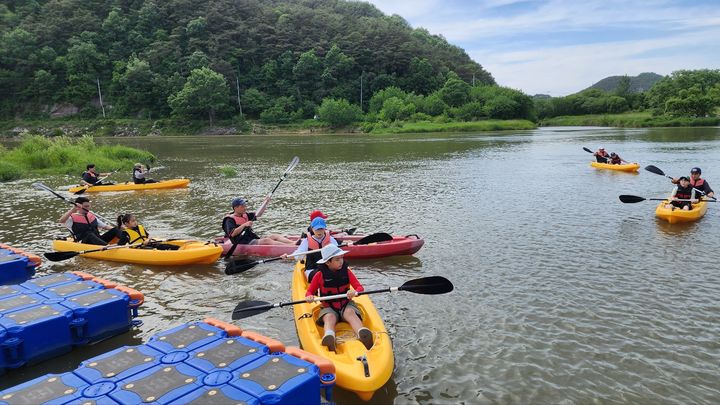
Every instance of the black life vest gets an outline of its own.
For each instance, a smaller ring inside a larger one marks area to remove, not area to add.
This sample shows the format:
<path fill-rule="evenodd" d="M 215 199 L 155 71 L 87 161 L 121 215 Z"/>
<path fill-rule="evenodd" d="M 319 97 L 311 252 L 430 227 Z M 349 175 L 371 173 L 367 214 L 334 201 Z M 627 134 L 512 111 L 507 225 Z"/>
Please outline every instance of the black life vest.
<path fill-rule="evenodd" d="M 74 235 L 76 241 L 80 241 L 84 239 L 89 234 L 95 234 L 99 236 L 98 227 L 98 223 L 97 219 L 93 213 L 89 212 L 85 214 L 76 213 L 72 213 L 70 217 L 72 220 L 72 225 L 71 230 Z"/>
<path fill-rule="evenodd" d="M 610 163 L 613 164 L 620 165 L 622 161 L 620 157 L 619 156 L 615 156 L 610 159 Z"/>
<path fill-rule="evenodd" d="M 95 184 L 98 182 L 98 178 L 97 174 L 87 171 L 82 173 L 82 177 L 84 181 L 91 184 Z"/>
<path fill-rule="evenodd" d="M 322 283 L 319 290 L 319 296 L 327 296 L 341 294 L 346 294 L 351 287 L 348 272 L 349 268 L 346 262 L 339 270 L 335 271 L 330 270 L 325 264 L 318 265 L 318 269 L 322 276 Z M 328 305 L 339 311 L 350 301 L 345 298 L 328 301 L 323 301 L 323 303 Z"/>
<path fill-rule="evenodd" d="M 312 236 L 313 234 L 309 232 L 305 235 L 307 239 L 308 243 L 308 250 L 315 250 L 320 249 L 325 246 L 329 245 L 331 241 L 331 237 L 329 232 L 325 229 L 325 234 L 320 242 L 319 242 Z M 317 252 L 306 255 L 305 262 L 305 266 L 307 270 L 309 270 L 317 268 L 317 261 L 321 259 L 322 257 L 320 252 Z"/>
<path fill-rule="evenodd" d="M 678 184 L 675 196 L 675 197 L 679 199 L 691 199 L 692 197 L 693 186 L 689 186 L 686 188 L 684 188 L 679 185 Z"/>

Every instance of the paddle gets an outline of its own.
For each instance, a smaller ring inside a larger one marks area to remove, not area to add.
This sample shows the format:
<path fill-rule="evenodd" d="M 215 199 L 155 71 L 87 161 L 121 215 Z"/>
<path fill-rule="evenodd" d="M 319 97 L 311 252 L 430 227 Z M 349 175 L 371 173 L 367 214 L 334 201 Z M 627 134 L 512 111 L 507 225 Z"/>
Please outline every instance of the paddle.
<path fill-rule="evenodd" d="M 444 294 L 453 291 L 453 284 L 445 278 L 440 276 L 431 276 L 408 281 L 399 287 L 393 287 L 381 289 L 359 292 L 358 295 L 366 295 L 378 293 L 401 291 L 405 291 L 419 294 L 432 295 Z M 261 301 L 247 301 L 237 304 L 232 314 L 232 319 L 235 320 L 247 318 L 267 311 L 273 308 L 281 307 L 306 303 L 306 300 L 298 300 L 296 301 L 281 303 L 272 303 Z M 346 298 L 347 294 L 339 294 L 335 295 L 314 298 L 313 302 L 325 301 Z"/>
<path fill-rule="evenodd" d="M 299 157 L 295 156 L 291 161 L 289 165 L 281 176 L 278 182 L 272 190 L 267 196 L 256 213 L 255 216 L 256 219 L 260 217 L 263 213 L 269 203 L 273 193 L 275 192 L 282 182 L 289 174 L 299 163 Z M 231 257 L 237 247 L 237 243 L 233 243 L 233 244 L 226 255 L 226 259 L 227 258 Z M 239 240 L 247 229 L 246 227 L 241 234 L 237 236 Z"/>
<path fill-rule="evenodd" d="M 356 227 L 352 227 L 354 228 L 335 230 L 330 230 L 330 234 L 333 235 L 341 233 L 344 233 L 348 235 L 353 235 L 354 233 L 357 229 Z"/>
<path fill-rule="evenodd" d="M 83 188 L 73 193 L 75 195 L 80 195 L 86 192 L 89 188 L 95 186 L 93 185 L 85 185 Z M 98 179 L 96 183 L 100 183 L 105 179 L 118 172 L 120 170 L 118 169 L 111 172 L 105 176 Z"/>
<path fill-rule="evenodd" d="M 82 254 L 122 248 L 130 248 L 135 245 L 107 245 L 97 249 L 78 251 L 51 252 L 49 252 L 42 254 L 49 260 L 54 262 L 66 260 Z"/>
<path fill-rule="evenodd" d="M 230 275 L 240 273 L 251 269 L 260 264 L 271 262 L 283 259 L 285 258 L 283 256 L 275 257 L 253 261 L 251 260 L 235 260 L 231 261 L 226 265 L 225 274 Z M 316 249 L 294 254 L 288 254 L 287 257 L 296 257 L 319 252 L 323 249 Z M 348 246 L 346 245 L 340 245 L 338 247 Z"/>
<path fill-rule="evenodd" d="M 582 148 L 582 149 L 589 153 L 594 154 L 595 152 L 585 147 Z M 610 159 L 609 157 L 597 156 L 599 157 L 606 160 L 606 161 L 610 161 Z"/>
<path fill-rule="evenodd" d="M 671 176 L 668 175 L 663 171 L 657 167 L 653 165 L 649 165 L 645 167 L 645 171 L 646 170 L 652 173 L 660 175 L 668 178 L 674 181 L 675 179 Z M 701 190 L 698 189 L 693 187 L 694 190 L 698 192 L 703 196 L 706 196 L 706 193 Z M 708 197 L 713 199 L 707 201 L 716 201 L 718 200 L 714 197 Z"/>
<path fill-rule="evenodd" d="M 266 263 L 283 259 L 283 256 L 280 256 L 271 258 L 254 261 L 248 260 L 234 260 L 227 263 L 225 270 L 225 274 L 229 275 L 236 274 L 249 270 L 260 264 Z M 393 239 L 391 235 L 386 233 L 375 233 L 362 238 L 350 244 L 342 244 L 337 247 L 342 247 L 354 245 L 364 245 L 386 241 L 390 241 Z M 317 249 L 294 254 L 288 254 L 289 257 L 301 256 L 318 252 L 322 249 Z"/>
<path fill-rule="evenodd" d="M 637 196 L 631 195 L 620 195 L 619 198 L 621 202 L 626 203 L 636 203 L 644 201 L 667 201 L 669 198 L 645 198 Z M 677 199 L 676 201 L 684 201 L 691 202 L 695 200 L 687 199 Z M 702 200 L 708 202 L 718 202 L 715 200 Z"/>
<path fill-rule="evenodd" d="M 50 193 L 74 206 L 79 206 L 76 203 L 57 193 L 47 186 L 40 182 L 35 182 L 37 183 L 32 183 L 32 186 L 37 189 L 50 192 Z M 110 221 L 96 213 L 92 211 L 87 211 L 94 214 L 95 216 L 108 224 L 113 224 L 115 221 Z"/>

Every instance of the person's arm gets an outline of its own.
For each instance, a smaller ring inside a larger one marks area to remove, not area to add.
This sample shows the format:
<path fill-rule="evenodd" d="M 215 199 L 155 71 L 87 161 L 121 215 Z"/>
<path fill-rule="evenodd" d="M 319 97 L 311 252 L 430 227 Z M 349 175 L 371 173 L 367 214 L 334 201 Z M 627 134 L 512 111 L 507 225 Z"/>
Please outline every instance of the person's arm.
<path fill-rule="evenodd" d="M 99 218 L 96 218 L 96 219 L 98 223 L 98 228 L 105 230 L 109 230 L 114 228 L 114 226 L 108 224 L 103 221 Z"/>
<path fill-rule="evenodd" d="M 69 219 L 71 221 L 71 215 L 77 211 L 77 207 L 75 206 L 69 210 L 59 218 L 58 222 L 61 224 L 68 226 L 67 223 Z M 72 225 L 72 221 L 71 223 L 70 221 L 70 226 Z"/>
<path fill-rule="evenodd" d="M 300 244 L 293 253 L 292 255 L 287 255 L 290 256 L 308 251 L 308 240 L 306 239 L 302 239 L 302 241 Z"/>
<path fill-rule="evenodd" d="M 695 188 L 693 187 L 691 190 L 691 195 L 690 200 L 691 198 L 692 202 L 698 202 L 697 192 Z"/>
<path fill-rule="evenodd" d="M 130 241 L 129 236 L 125 231 L 121 232 L 119 239 L 117 243 L 119 245 L 125 245 L 129 243 Z"/>
<path fill-rule="evenodd" d="M 706 196 L 710 198 L 714 198 L 714 192 L 707 182 L 706 180 L 704 183 L 704 187 L 706 195 Z"/>
<path fill-rule="evenodd" d="M 358 280 L 352 271 L 348 270 L 348 274 L 350 282 L 350 284 L 352 287 L 356 292 L 360 292 L 364 291 L 364 287 L 363 286 Z"/>
<path fill-rule="evenodd" d="M 333 237 L 331 235 L 330 243 L 333 244 L 337 246 L 338 244 L 337 240 Z"/>
<path fill-rule="evenodd" d="M 259 208 L 256 213 L 256 217 L 258 218 L 263 214 L 269 203 L 271 199 L 271 196 L 268 195 L 264 200 Z"/>
<path fill-rule="evenodd" d="M 306 299 L 308 302 L 312 302 L 312 298 L 314 297 L 314 293 L 321 287 L 322 276 L 322 272 L 317 272 L 314 276 L 306 292 Z"/>
<path fill-rule="evenodd" d="M 674 200 L 678 190 L 678 188 L 679 187 L 675 186 L 672 192 L 669 200 Z"/>

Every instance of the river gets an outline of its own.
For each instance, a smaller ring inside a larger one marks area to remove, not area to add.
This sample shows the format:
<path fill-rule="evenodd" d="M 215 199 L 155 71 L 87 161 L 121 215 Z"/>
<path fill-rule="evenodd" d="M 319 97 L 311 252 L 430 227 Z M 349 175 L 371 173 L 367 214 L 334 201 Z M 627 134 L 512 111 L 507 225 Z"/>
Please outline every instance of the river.
<path fill-rule="evenodd" d="M 389 383 L 372 398 L 375 404 L 540 403 L 716 403 L 720 398 L 720 252 L 720 206 L 712 203 L 705 217 L 696 223 L 671 225 L 654 217 L 655 202 L 624 204 L 617 199 L 620 194 L 662 198 L 673 189 L 668 179 L 643 170 L 637 175 L 589 168 L 590 155 L 581 149 L 602 146 L 644 166 L 652 163 L 673 176 L 688 175 L 690 168 L 699 165 L 710 184 L 720 191 L 720 128 L 649 129 L 581 128 L 542 128 L 534 131 L 469 134 L 197 137 L 102 139 L 152 151 L 167 168 L 154 174 L 158 178 L 190 177 L 193 181 L 187 190 L 92 195 L 95 210 L 106 217 L 133 211 L 153 236 L 209 238 L 220 233 L 220 222 L 234 196 L 244 196 L 256 208 L 296 154 L 302 162 L 277 191 L 267 211 L 255 228 L 259 234 L 278 232 L 296 234 L 307 225 L 309 212 L 318 208 L 329 214 L 328 224 L 338 227 L 356 227 L 364 233 L 420 234 L 427 242 L 415 256 L 351 263 L 367 289 L 397 286 L 410 279 L 441 274 L 455 283 L 455 291 L 439 297 L 400 292 L 373 296 L 394 343 L 396 368 Z M 210 316 L 229 321 L 232 308 L 242 300 L 290 301 L 291 263 L 268 263 L 236 276 L 223 275 L 223 264 L 161 269 L 77 259 L 42 265 L 39 274 L 80 270 L 136 288 L 147 295 L 141 311 L 142 326 L 126 334 L 31 367 L 11 371 L 1 378 L 0 389 L 46 373 L 71 370 L 85 359 L 123 345 L 141 344 L 154 334 L 180 324 Z M 74 182 L 66 175 L 0 183 L 0 240 L 39 254 L 50 250 L 49 238 L 65 234 L 55 221 L 67 208 L 67 204 L 29 186 L 39 179 L 54 187 Z M 280 308 L 240 321 L 239 325 L 293 345 L 298 345 L 291 308 Z M 334 400 L 341 404 L 361 403 L 353 394 L 336 388 Z M 218 176 L 220 166 L 233 166 L 241 176 Z"/>

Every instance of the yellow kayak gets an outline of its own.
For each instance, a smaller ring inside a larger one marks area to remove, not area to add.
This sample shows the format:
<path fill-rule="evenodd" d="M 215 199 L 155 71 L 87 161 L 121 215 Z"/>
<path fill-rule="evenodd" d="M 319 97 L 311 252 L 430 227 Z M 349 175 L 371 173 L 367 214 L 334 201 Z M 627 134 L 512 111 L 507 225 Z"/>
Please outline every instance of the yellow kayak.
<path fill-rule="evenodd" d="M 352 300 L 361 309 L 364 326 L 370 329 L 374 335 L 374 346 L 369 350 L 358 340 L 349 324 L 342 322 L 336 326 L 337 347 L 335 352 L 330 351 L 320 343 L 325 330 L 316 324 L 316 318 L 320 310 L 320 303 L 305 303 L 294 305 L 294 318 L 301 345 L 304 350 L 328 359 L 334 363 L 336 370 L 336 384 L 344 389 L 355 392 L 361 399 L 367 401 L 371 399 L 375 391 L 379 390 L 389 379 L 394 369 L 394 358 L 392 344 L 381 318 L 368 295 L 361 295 Z M 293 300 L 303 300 L 308 286 L 304 273 L 304 263 L 297 262 L 293 271 L 292 294 Z M 360 359 L 364 356 L 366 360 L 368 375 L 366 375 L 365 366 Z"/>
<path fill-rule="evenodd" d="M 84 189 L 88 192 L 105 192 L 128 191 L 139 190 L 162 189 L 182 188 L 187 187 L 190 182 L 190 179 L 186 179 L 174 179 L 162 181 L 154 183 L 136 184 L 133 182 L 118 183 L 113 185 L 91 186 L 77 186 L 69 189 L 69 193 L 74 193 Z"/>
<path fill-rule="evenodd" d="M 669 209 L 664 206 L 668 204 L 668 200 L 661 202 L 657 207 L 655 213 L 657 217 L 667 221 L 670 223 L 690 222 L 698 220 L 704 216 L 707 210 L 707 202 L 701 201 L 695 204 L 692 204 L 693 208 L 692 210 L 683 210 L 679 208 Z"/>
<path fill-rule="evenodd" d="M 181 246 L 178 250 L 141 249 L 127 247 L 83 254 L 81 256 L 95 259 L 119 262 L 149 265 L 168 266 L 196 264 L 211 264 L 217 261 L 222 252 L 222 247 L 212 243 L 190 240 L 176 240 L 163 243 Z M 52 246 L 55 251 L 62 252 L 75 252 L 102 248 L 102 246 L 74 242 L 72 238 L 54 240 Z"/>
<path fill-rule="evenodd" d="M 640 167 L 639 163 L 619 164 L 611 164 L 595 162 L 591 162 L 591 167 L 602 169 L 614 170 L 618 171 L 631 172 L 637 171 Z"/>

